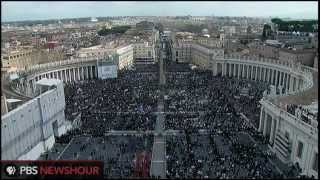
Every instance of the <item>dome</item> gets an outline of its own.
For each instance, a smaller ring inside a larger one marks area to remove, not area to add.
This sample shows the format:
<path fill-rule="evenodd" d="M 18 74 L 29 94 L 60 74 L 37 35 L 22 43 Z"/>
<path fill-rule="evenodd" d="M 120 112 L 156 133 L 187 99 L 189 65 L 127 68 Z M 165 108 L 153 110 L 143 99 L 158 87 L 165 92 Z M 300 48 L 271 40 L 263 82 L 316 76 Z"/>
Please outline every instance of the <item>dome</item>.
<path fill-rule="evenodd" d="M 208 28 L 207 30 L 206 28 L 202 30 L 203 35 L 204 34 L 208 34 L 209 30 L 208 32 Z"/>

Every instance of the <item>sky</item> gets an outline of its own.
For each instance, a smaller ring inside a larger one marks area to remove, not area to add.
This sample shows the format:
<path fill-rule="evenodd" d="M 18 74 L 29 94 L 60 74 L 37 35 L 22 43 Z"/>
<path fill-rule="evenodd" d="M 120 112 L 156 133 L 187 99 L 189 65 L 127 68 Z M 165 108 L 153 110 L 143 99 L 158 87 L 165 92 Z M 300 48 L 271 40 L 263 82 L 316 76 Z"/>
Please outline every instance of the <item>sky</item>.
<path fill-rule="evenodd" d="M 1 21 L 4 22 L 12 21 L 33 20 L 58 19 L 65 18 L 90 17 L 123 16 L 184 16 L 188 15 L 195 16 L 209 16 L 213 15 L 218 16 L 236 16 L 259 17 L 276 17 L 285 18 L 287 17 L 297 19 L 318 19 L 318 1 L 282 1 L 278 2 L 272 1 L 238 1 L 234 2 L 230 1 L 218 1 L 214 2 L 206 1 L 156 1 L 110 1 L 106 2 L 98 1 L 31 1 L 1 1 Z"/>

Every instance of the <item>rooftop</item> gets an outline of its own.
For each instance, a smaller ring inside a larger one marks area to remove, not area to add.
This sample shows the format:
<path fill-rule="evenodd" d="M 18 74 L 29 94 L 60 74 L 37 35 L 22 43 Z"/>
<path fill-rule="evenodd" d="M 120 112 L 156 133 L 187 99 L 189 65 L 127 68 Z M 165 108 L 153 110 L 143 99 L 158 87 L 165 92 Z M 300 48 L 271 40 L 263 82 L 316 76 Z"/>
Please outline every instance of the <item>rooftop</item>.
<path fill-rule="evenodd" d="M 297 54 L 308 53 L 313 53 L 314 52 L 315 54 L 316 50 L 314 49 L 302 49 L 292 50 L 285 48 L 281 48 L 280 51 L 281 51 L 289 53 Z"/>

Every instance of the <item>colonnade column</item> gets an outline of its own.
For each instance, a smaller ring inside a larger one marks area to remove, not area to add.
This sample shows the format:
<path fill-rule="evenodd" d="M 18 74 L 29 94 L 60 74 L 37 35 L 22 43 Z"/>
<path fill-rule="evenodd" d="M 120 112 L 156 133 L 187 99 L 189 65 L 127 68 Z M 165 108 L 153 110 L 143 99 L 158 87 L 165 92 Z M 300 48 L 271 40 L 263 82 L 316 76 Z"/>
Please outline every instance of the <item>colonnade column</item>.
<path fill-rule="evenodd" d="M 276 128 L 275 126 L 276 124 L 276 120 L 273 115 L 272 118 L 271 129 L 270 134 L 269 143 L 272 144 L 274 139 L 274 136 Z"/>
<path fill-rule="evenodd" d="M 68 82 L 67 73 L 67 68 L 66 70 L 65 68 L 64 73 L 65 82 Z"/>
<path fill-rule="evenodd" d="M 266 136 L 267 132 L 268 117 L 267 112 L 266 111 L 264 114 L 264 120 L 263 127 L 264 125 L 263 130 L 263 136 Z"/>
<path fill-rule="evenodd" d="M 266 82 L 270 83 L 270 76 L 271 70 L 267 68 L 266 69 Z"/>
<path fill-rule="evenodd" d="M 61 80 L 63 81 L 62 70 L 58 71 L 58 74 Z"/>
<path fill-rule="evenodd" d="M 264 116 L 263 118 L 264 115 L 263 110 L 264 112 L 264 108 L 262 106 L 261 108 L 260 115 L 260 119 L 258 131 L 261 132 L 262 132 L 262 131 L 264 127 L 263 125 L 264 121 Z"/>
<path fill-rule="evenodd" d="M 266 81 L 267 77 L 266 78 L 266 73 L 267 69 L 265 68 L 263 68 L 263 77 L 262 78 L 264 82 Z"/>
<path fill-rule="evenodd" d="M 227 63 L 229 64 L 228 67 L 229 67 L 228 72 L 228 76 L 231 77 L 232 75 L 232 64 L 231 63 Z"/>
<path fill-rule="evenodd" d="M 277 86 L 279 86 L 280 82 L 280 71 L 277 70 L 277 74 L 276 81 Z"/>
<path fill-rule="evenodd" d="M 282 87 L 284 84 L 284 73 L 282 72 L 280 72 L 280 81 L 279 83 Z"/>
<path fill-rule="evenodd" d="M 278 73 L 278 71 L 276 69 L 274 75 L 275 76 L 274 85 L 277 87 Z"/>
<path fill-rule="evenodd" d="M 84 67 L 81 67 L 81 74 L 82 80 L 85 80 L 84 75 Z"/>
<path fill-rule="evenodd" d="M 32 79 L 31 83 L 32 81 L 32 91 L 34 94 L 36 86 L 35 83 L 36 83 L 35 79 Z"/>
<path fill-rule="evenodd" d="M 254 66 L 251 66 L 251 75 L 250 79 L 253 80 L 255 76 L 254 74 L 255 70 L 254 72 Z"/>
<path fill-rule="evenodd" d="M 67 72 L 68 76 L 68 82 L 71 82 L 71 71 L 72 70 L 68 69 L 67 70 L 68 74 Z"/>
<path fill-rule="evenodd" d="M 224 67 L 222 62 L 221 64 L 221 74 L 223 77 L 224 73 Z"/>
<path fill-rule="evenodd" d="M 255 66 L 255 79 L 257 82 L 258 78 L 258 66 Z"/>
<path fill-rule="evenodd" d="M 78 76 L 77 76 L 79 81 L 81 81 L 80 71 L 80 67 L 78 67 L 77 70 Z"/>
<path fill-rule="evenodd" d="M 74 69 L 73 68 L 69 70 L 70 72 L 70 82 L 73 82 L 75 77 Z"/>
<path fill-rule="evenodd" d="M 75 68 L 72 68 L 73 74 L 73 80 L 76 81 L 76 77 Z"/>
<path fill-rule="evenodd" d="M 224 69 L 224 63 L 221 63 L 222 71 L 222 75 L 223 77 L 225 72 Z"/>
<path fill-rule="evenodd" d="M 66 71 L 67 77 L 66 75 L 67 82 L 70 82 L 69 76 L 70 78 L 70 73 L 69 69 L 66 69 Z"/>
<path fill-rule="evenodd" d="M 257 76 L 253 73 L 257 72 L 254 70 L 256 68 L 253 66 L 251 66 L 251 78 L 252 80 Z"/>
<path fill-rule="evenodd" d="M 298 81 L 298 85 L 297 89 L 301 89 L 303 85 L 302 83 L 304 82 L 300 79 Z"/>
<path fill-rule="evenodd" d="M 272 84 L 273 84 L 272 78 L 273 76 L 273 69 L 269 69 L 270 76 L 269 79 L 269 83 Z"/>
<path fill-rule="evenodd" d="M 238 64 L 238 79 L 240 79 L 240 74 L 241 76 L 240 72 L 241 74 L 241 68 L 240 70 L 241 66 L 242 65 Z"/>
<path fill-rule="evenodd" d="M 86 67 L 86 71 L 87 79 L 89 79 L 89 69 L 90 68 Z"/>
<path fill-rule="evenodd" d="M 233 64 L 234 69 L 233 70 L 233 75 L 235 78 L 237 74 L 236 73 L 237 68 L 236 67 L 237 64 Z"/>
<path fill-rule="evenodd" d="M 249 68 L 250 70 L 249 65 L 246 65 L 247 72 L 246 73 L 246 79 L 249 79 L 249 72 L 250 74 Z"/>
<path fill-rule="evenodd" d="M 262 68 L 259 66 L 257 66 L 258 70 L 259 70 L 258 75 L 258 77 L 257 77 L 259 81 L 263 80 L 261 78 Z"/>
<path fill-rule="evenodd" d="M 274 84 L 274 79 L 275 73 L 273 69 L 271 69 L 271 84 L 274 85 L 275 83 Z"/>
<path fill-rule="evenodd" d="M 90 73 L 91 71 L 91 77 L 93 80 L 94 75 L 93 77 L 93 66 L 90 66 L 90 71 L 91 69 Z"/>
<path fill-rule="evenodd" d="M 286 85 L 285 89 L 286 87 L 286 92 L 290 91 L 289 90 L 289 84 L 290 80 L 289 75 L 290 74 L 286 73 Z"/>
<path fill-rule="evenodd" d="M 290 78 L 289 83 L 290 81 L 289 88 L 289 92 L 293 92 L 293 86 L 294 78 L 291 74 L 290 76 Z"/>
<path fill-rule="evenodd" d="M 252 80 L 253 72 L 253 66 L 250 65 L 249 68 L 250 66 L 249 79 Z"/>
<path fill-rule="evenodd" d="M 92 66 L 93 74 L 93 78 L 97 78 L 97 67 L 96 66 Z"/>
<path fill-rule="evenodd" d="M 242 64 L 242 78 L 245 78 L 245 64 Z"/>
<path fill-rule="evenodd" d="M 66 71 L 66 81 L 69 82 L 69 74 L 70 76 L 69 71 L 68 69 L 64 70 Z"/>
<path fill-rule="evenodd" d="M 276 85 L 279 86 L 280 76 L 280 71 L 276 70 Z"/>
<path fill-rule="evenodd" d="M 296 91 L 297 82 L 297 78 L 293 78 L 293 91 Z"/>

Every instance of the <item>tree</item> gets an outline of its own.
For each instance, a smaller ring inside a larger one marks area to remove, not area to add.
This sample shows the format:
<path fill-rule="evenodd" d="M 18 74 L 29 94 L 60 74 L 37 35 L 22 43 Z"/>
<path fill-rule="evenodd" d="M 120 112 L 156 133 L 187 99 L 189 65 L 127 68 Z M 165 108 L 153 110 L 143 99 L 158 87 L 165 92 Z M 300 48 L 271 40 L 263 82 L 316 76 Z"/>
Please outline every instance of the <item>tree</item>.
<path fill-rule="evenodd" d="M 106 27 L 105 27 L 98 31 L 98 35 L 101 36 L 106 36 L 110 34 L 116 34 L 118 33 L 122 34 L 126 32 L 127 30 L 131 28 L 131 26 L 116 26 L 118 27 L 114 27 L 110 29 L 106 29 Z"/>
<path fill-rule="evenodd" d="M 313 32 L 315 31 L 318 24 L 318 21 L 316 20 L 307 20 L 295 21 L 297 20 L 291 21 L 284 21 L 278 18 L 274 18 L 270 21 L 278 26 L 280 31 L 292 31 L 309 32 Z"/>

